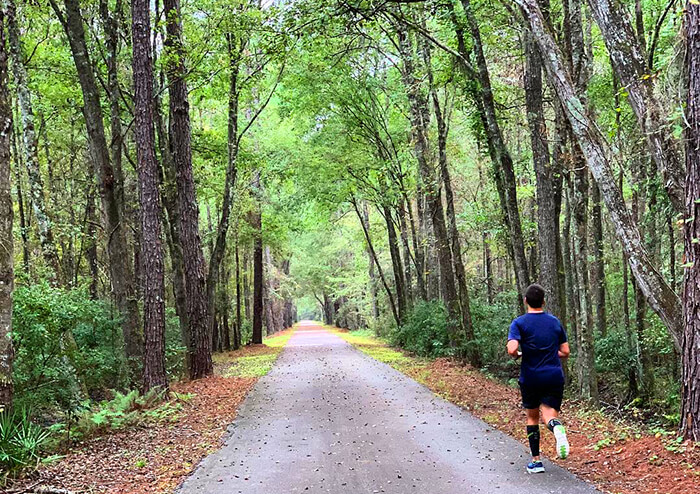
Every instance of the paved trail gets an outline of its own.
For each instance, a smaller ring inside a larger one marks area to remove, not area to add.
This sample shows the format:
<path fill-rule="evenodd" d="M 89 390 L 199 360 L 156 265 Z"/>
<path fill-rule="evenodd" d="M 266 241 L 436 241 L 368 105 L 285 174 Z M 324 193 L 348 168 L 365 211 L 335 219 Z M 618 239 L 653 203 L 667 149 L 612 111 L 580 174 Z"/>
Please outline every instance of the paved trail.
<path fill-rule="evenodd" d="M 271 372 L 260 380 L 243 405 L 225 447 L 207 458 L 181 488 L 179 494 L 271 494 L 316 493 L 469 494 L 478 493 L 521 494 L 591 494 L 599 492 L 567 472 L 545 461 L 546 474 L 526 475 L 524 467 L 528 457 L 524 446 L 453 405 L 435 396 L 427 389 L 395 370 L 362 354 L 337 336 L 307 323 L 301 326 L 291 339 Z"/>

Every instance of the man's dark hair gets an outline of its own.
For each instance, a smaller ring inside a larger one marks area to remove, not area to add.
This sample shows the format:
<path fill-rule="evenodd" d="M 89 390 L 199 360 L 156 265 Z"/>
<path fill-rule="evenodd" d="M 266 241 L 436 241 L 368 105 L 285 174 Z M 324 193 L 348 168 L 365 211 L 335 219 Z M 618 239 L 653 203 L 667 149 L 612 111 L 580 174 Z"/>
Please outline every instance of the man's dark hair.
<path fill-rule="evenodd" d="M 537 284 L 531 284 L 527 289 L 525 295 L 526 302 L 530 307 L 535 309 L 542 308 L 544 302 L 545 294 L 545 290 L 541 285 Z"/>

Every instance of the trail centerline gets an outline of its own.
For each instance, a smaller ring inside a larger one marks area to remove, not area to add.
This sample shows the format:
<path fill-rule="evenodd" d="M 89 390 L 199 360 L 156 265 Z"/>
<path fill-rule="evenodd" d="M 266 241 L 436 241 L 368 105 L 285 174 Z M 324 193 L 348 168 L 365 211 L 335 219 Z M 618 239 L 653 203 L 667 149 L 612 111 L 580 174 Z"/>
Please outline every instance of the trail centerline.
<path fill-rule="evenodd" d="M 388 366 L 366 356 L 332 333 L 307 323 L 300 326 L 283 351 L 271 372 L 259 381 L 244 403 L 223 448 L 206 458 L 178 492 L 182 494 L 205 493 L 209 494 L 374 493 L 468 494 L 473 493 L 525 494 L 534 493 L 591 494 L 599 491 L 554 464 L 545 462 L 546 474 L 529 475 L 524 471 L 529 455 L 523 445 L 435 395 L 418 383 Z"/>

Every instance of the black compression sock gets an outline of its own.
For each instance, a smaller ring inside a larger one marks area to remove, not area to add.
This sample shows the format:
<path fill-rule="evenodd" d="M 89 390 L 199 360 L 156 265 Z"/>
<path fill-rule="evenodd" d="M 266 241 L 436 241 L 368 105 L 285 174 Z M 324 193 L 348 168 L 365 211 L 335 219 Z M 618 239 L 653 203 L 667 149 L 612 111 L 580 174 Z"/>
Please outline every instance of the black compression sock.
<path fill-rule="evenodd" d="M 527 434 L 532 456 L 536 457 L 540 455 L 540 434 L 539 425 L 527 425 Z"/>
<path fill-rule="evenodd" d="M 560 419 L 554 418 L 548 422 L 547 426 L 549 429 L 549 430 L 553 432 L 554 428 L 558 425 L 562 425 L 561 421 L 558 420 Z"/>

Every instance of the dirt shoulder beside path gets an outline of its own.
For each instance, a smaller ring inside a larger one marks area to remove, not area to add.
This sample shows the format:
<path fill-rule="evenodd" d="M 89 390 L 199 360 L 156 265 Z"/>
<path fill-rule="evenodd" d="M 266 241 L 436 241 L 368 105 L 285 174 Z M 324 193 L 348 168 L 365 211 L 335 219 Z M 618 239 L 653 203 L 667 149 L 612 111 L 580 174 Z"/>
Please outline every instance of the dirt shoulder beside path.
<path fill-rule="evenodd" d="M 608 419 L 603 413 L 589 410 L 579 403 L 565 402 L 563 413 L 572 446 L 572 456 L 564 461 L 552 460 L 594 484 L 603 491 L 616 494 L 696 494 L 700 492 L 700 448 L 688 443 L 677 443 L 673 435 L 653 434 L 638 426 Z M 524 414 L 520 406 L 518 391 L 469 367 L 464 366 L 450 359 L 429 360 L 415 357 L 394 348 L 365 332 L 351 332 L 336 330 L 338 335 L 368 355 L 391 366 L 421 383 L 443 398 L 462 407 L 494 427 L 526 443 L 524 427 Z M 554 459 L 554 445 L 551 435 L 543 433 L 543 452 Z"/>
<path fill-rule="evenodd" d="M 58 462 L 41 469 L 32 477 L 9 487 L 9 492 L 32 492 L 43 487 L 62 488 L 74 493 L 127 494 L 171 493 L 192 472 L 203 458 L 221 447 L 223 438 L 238 412 L 238 408 L 258 379 L 269 371 L 292 333 L 290 329 L 265 340 L 265 345 L 246 346 L 240 350 L 215 355 L 215 375 L 197 381 L 174 383 L 170 388 L 178 395 L 178 413 L 157 419 L 145 418 L 141 423 L 105 433 L 90 440 L 72 445 L 64 458 Z"/>

